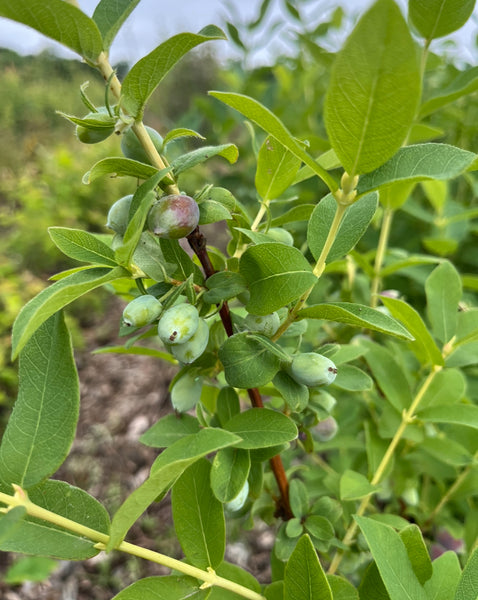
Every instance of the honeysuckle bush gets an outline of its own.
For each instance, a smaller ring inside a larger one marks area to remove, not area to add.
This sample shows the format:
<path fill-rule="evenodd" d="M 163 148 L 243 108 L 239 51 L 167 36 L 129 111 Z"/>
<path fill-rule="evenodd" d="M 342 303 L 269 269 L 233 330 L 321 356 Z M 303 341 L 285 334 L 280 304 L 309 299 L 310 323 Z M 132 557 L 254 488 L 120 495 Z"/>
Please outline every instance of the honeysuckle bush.
<path fill-rule="evenodd" d="M 85 114 L 74 115 L 59 107 L 81 141 L 95 144 L 119 135 L 124 155 L 102 157 L 83 177 L 84 184 L 112 174 L 138 181 L 134 195 L 115 201 L 104 219 L 112 230 L 101 234 L 51 225 L 52 243 L 80 265 L 61 274 L 20 311 L 12 331 L 12 355 L 19 358 L 20 392 L 0 446 L 0 549 L 7 551 L 81 561 L 102 552 L 124 552 L 172 568 L 172 575 L 138 580 L 114 598 L 245 598 L 274 600 L 353 599 L 475 600 L 478 583 L 476 473 L 478 412 L 473 393 L 476 388 L 478 347 L 477 277 L 447 261 L 446 240 L 440 230 L 424 254 L 388 247 L 395 216 L 418 185 L 448 226 L 470 222 L 477 214 L 472 202 L 447 197 L 453 180 L 464 180 L 472 192 L 477 159 L 474 150 L 436 142 L 425 117 L 474 90 L 475 71 L 458 74 L 457 80 L 425 102 L 421 101 L 428 54 L 433 40 L 463 27 L 475 8 L 470 0 L 409 1 L 408 22 L 393 0 L 378 0 L 363 14 L 333 62 L 322 112 L 313 113 L 325 126 L 328 147 L 319 156 L 261 101 L 235 91 L 211 91 L 209 101 L 245 117 L 257 145 L 253 206 L 243 204 L 218 181 L 206 181 L 200 190 L 182 189 L 182 175 L 214 156 L 227 160 L 232 171 L 239 152 L 226 138 L 218 145 L 199 144 L 180 155 L 171 149 L 181 137 L 201 138 L 201 133 L 182 127 L 150 136 L 142 120 L 149 98 L 175 64 L 194 47 L 226 37 L 216 26 L 171 37 L 131 67 L 121 82 L 108 61 L 108 51 L 118 30 L 139 1 L 101 0 L 91 18 L 64 0 L 0 0 L 0 16 L 23 22 L 75 51 L 105 78 L 104 106 L 95 106 L 82 85 Z M 130 300 L 118 329 L 126 343 L 101 352 L 146 354 L 179 366 L 171 385 L 171 412 L 146 431 L 138 441 L 160 450 L 148 476 L 111 517 L 98 498 L 52 477 L 69 452 L 78 419 L 79 383 L 62 309 L 79 297 L 104 285 Z M 225 560 L 226 523 L 252 529 L 262 519 L 275 533 L 270 584 L 261 584 L 250 574 Z M 170 490 L 175 532 L 184 554 L 183 561 L 127 542 L 128 531 L 153 502 L 161 502 Z M 387 285 L 389 277 L 405 272 L 419 289 L 420 302 Z M 229 240 L 223 251 L 203 235 L 202 225 L 226 222 Z M 380 230 L 374 250 L 361 250 L 360 241 L 373 222 Z M 300 202 L 302 182 L 318 185 L 314 201 Z M 444 224 L 422 208 L 421 218 L 438 227 Z M 446 209 L 454 201 L 453 217 Z"/>

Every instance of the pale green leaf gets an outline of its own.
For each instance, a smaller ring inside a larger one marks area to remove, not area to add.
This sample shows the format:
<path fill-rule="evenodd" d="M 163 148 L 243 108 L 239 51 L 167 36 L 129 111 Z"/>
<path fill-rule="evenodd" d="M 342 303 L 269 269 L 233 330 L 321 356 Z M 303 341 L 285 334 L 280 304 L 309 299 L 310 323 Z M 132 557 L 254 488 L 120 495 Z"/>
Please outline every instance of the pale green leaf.
<path fill-rule="evenodd" d="M 422 118 L 434 112 L 444 106 L 468 94 L 475 92 L 478 88 L 478 67 L 473 67 L 461 72 L 448 86 L 432 96 L 427 101 L 423 103 L 420 109 L 419 116 Z"/>
<path fill-rule="evenodd" d="M 475 4 L 475 0 L 409 0 L 409 17 L 412 23 L 421 35 L 428 40 L 439 38 L 449 34 L 461 28 L 466 22 L 471 15 Z"/>
<path fill-rule="evenodd" d="M 184 436 L 165 449 L 152 466 L 151 473 L 148 479 L 131 494 L 120 507 L 113 518 L 108 548 L 112 549 L 118 546 L 123 540 L 128 530 L 154 500 L 166 493 L 180 475 L 191 465 L 204 456 L 221 449 L 240 442 L 240 437 L 230 432 L 214 428 L 204 428 L 197 433 Z"/>
<path fill-rule="evenodd" d="M 0 17 L 8 18 L 28 26 L 66 46 L 89 61 L 95 64 L 103 48 L 103 43 L 100 32 L 94 21 L 77 7 L 63 0 L 20 0 L 0 0 Z"/>
<path fill-rule="evenodd" d="M 106 175 L 118 177 L 125 176 L 130 176 L 139 179 L 147 180 L 159 171 L 154 167 L 131 159 L 119 157 L 108 157 L 99 161 L 87 172 L 83 175 L 83 183 L 88 184 L 98 178 Z M 165 174 L 173 168 L 171 167 L 165 170 Z"/>
<path fill-rule="evenodd" d="M 200 585 L 196 579 L 189 577 L 173 575 L 167 576 L 154 576 L 138 580 L 114 596 L 113 600 L 207 600 L 210 590 L 203 590 L 199 589 Z"/>
<path fill-rule="evenodd" d="M 220 156 L 226 159 L 231 164 L 235 163 L 238 157 L 238 149 L 236 145 L 232 144 L 223 144 L 216 146 L 206 146 L 181 155 L 172 162 L 171 166 L 176 176 L 215 156 Z"/>
<path fill-rule="evenodd" d="M 325 182 L 331 191 L 335 191 L 339 187 L 334 178 L 309 155 L 303 149 L 299 143 L 288 130 L 279 118 L 275 116 L 272 112 L 256 100 L 242 94 L 212 91 L 208 93 L 239 112 L 248 119 L 255 123 L 265 131 L 276 139 L 293 154 L 311 168 L 313 172 Z"/>
<path fill-rule="evenodd" d="M 26 304 L 20 312 L 13 326 L 12 339 L 12 357 L 15 358 L 38 327 L 49 317 L 79 297 L 100 286 L 123 277 L 129 277 L 129 273 L 121 267 L 116 267 L 112 269 L 104 267 L 94 267 L 89 269 L 76 272 L 56 282 L 41 292 Z"/>
<path fill-rule="evenodd" d="M 445 423 L 456 424 L 478 429 L 478 406 L 460 403 L 459 404 L 447 405 L 441 405 L 429 407 L 419 411 L 418 416 L 421 420 L 439 423 Z"/>
<path fill-rule="evenodd" d="M 455 600 L 475 600 L 478 596 L 478 547 L 476 547 L 469 558 L 466 564 L 457 587 L 455 596 Z"/>
<path fill-rule="evenodd" d="M 315 549 L 308 535 L 303 535 L 299 540 L 288 561 L 285 569 L 284 584 L 284 600 L 332 600 L 332 592 L 324 571 L 320 563 Z"/>
<path fill-rule="evenodd" d="M 128 347 L 122 346 L 108 346 L 93 351 L 92 354 L 105 354 L 110 353 L 127 354 L 147 356 L 151 356 L 170 363 L 176 365 L 178 364 L 178 361 L 168 353 L 156 350 L 152 348 L 137 346 Z"/>
<path fill-rule="evenodd" d="M 101 265 L 114 266 L 117 264 L 114 257 L 114 253 L 111 248 L 102 242 L 96 237 L 90 233 L 80 230 L 61 227 L 50 227 L 48 231 L 51 238 L 57 247 L 67 256 L 83 262 L 88 262 Z"/>
<path fill-rule="evenodd" d="M 411 524 L 400 531 L 399 535 L 404 543 L 413 569 L 417 578 L 422 586 L 432 575 L 433 570 L 431 560 L 422 534 L 419 527 L 415 524 Z"/>
<path fill-rule="evenodd" d="M 61 313 L 57 313 L 45 321 L 36 331 L 25 346 L 20 356 L 18 397 L 3 437 L 0 449 L 0 479 L 7 484 L 14 483 L 23 487 L 30 487 L 54 473 L 61 465 L 68 453 L 74 437 L 79 411 L 79 386 L 70 337 Z"/>
<path fill-rule="evenodd" d="M 443 366 L 444 360 L 440 351 L 418 312 L 411 306 L 402 300 L 398 299 L 381 296 L 381 300 L 388 309 L 392 316 L 406 324 L 408 331 L 414 336 L 414 340 L 409 342 L 412 349 L 416 354 L 422 364 L 430 363 L 433 365 L 439 365 Z"/>
<path fill-rule="evenodd" d="M 392 600 L 427 600 L 427 596 L 423 588 L 420 584 L 414 572 L 405 546 L 399 535 L 390 527 L 372 519 L 355 515 L 355 519 L 360 527 L 374 558 L 384 584 Z"/>
<path fill-rule="evenodd" d="M 354 248 L 365 232 L 372 220 L 378 206 L 378 194 L 372 193 L 361 198 L 349 207 L 343 218 L 335 239 L 327 256 L 328 263 L 343 257 Z M 321 200 L 312 213 L 308 224 L 307 239 L 310 250 L 315 259 L 318 260 L 328 235 L 338 205 L 332 195 L 328 195 Z"/>
<path fill-rule="evenodd" d="M 392 0 L 378 0 L 362 17 L 338 55 L 333 66 L 324 109 L 325 124 L 332 146 L 345 169 L 351 175 L 366 173 L 374 170 L 393 156 L 403 143 L 412 124 L 421 93 L 420 72 L 415 44 L 399 8 Z"/>
<path fill-rule="evenodd" d="M 224 367 L 226 380 L 230 386 L 246 389 L 268 384 L 271 381 L 280 368 L 280 359 L 276 354 L 272 353 L 259 341 L 248 334 L 248 332 L 235 334 L 227 339 L 219 349 L 219 357 Z"/>
<path fill-rule="evenodd" d="M 341 302 L 332 302 L 330 303 L 314 305 L 301 310 L 298 314 L 298 319 L 309 318 L 328 320 L 348 324 L 352 326 L 367 328 L 404 339 L 411 340 L 414 338 L 399 322 L 377 310 L 360 304 Z"/>
<path fill-rule="evenodd" d="M 377 488 L 371 484 L 365 476 L 355 471 L 349 470 L 345 470 L 340 479 L 340 499 L 344 501 L 356 500 L 361 499 L 376 492 Z"/>
<path fill-rule="evenodd" d="M 98 27 L 103 39 L 103 47 L 105 51 L 108 51 L 116 35 L 125 21 L 139 2 L 141 0 L 100 0 L 94 11 L 92 18 Z"/>
<path fill-rule="evenodd" d="M 210 482 L 211 464 L 207 459 L 201 459 L 185 471 L 173 485 L 171 499 L 173 517 L 176 534 L 186 557 L 191 564 L 202 569 L 215 568 L 223 561 L 225 549 L 225 523 L 222 503 L 214 496 Z"/>
<path fill-rule="evenodd" d="M 434 335 L 444 344 L 450 341 L 456 331 L 459 305 L 462 295 L 462 285 L 460 276 L 456 269 L 450 262 L 446 261 L 437 266 L 428 277 L 425 283 L 425 289 L 427 300 L 427 311 Z"/>
<path fill-rule="evenodd" d="M 162 418 L 140 436 L 139 441 L 148 446 L 159 448 L 167 447 L 171 445 L 176 441 L 187 435 L 199 432 L 200 427 L 197 419 L 186 413 L 184 414 L 169 414 Z"/>
<path fill-rule="evenodd" d="M 476 154 L 446 144 L 426 143 L 401 148 L 390 160 L 375 170 L 361 177 L 357 187 L 357 193 L 361 195 L 384 186 L 397 182 L 416 182 L 436 179 L 445 180 L 454 178 L 465 172 L 476 159 Z"/>
<path fill-rule="evenodd" d="M 446 552 L 432 562 L 433 572 L 431 578 L 425 583 L 424 588 L 427 594 L 429 600 L 449 600 L 453 598 L 461 575 L 461 566 L 456 552 Z"/>
<path fill-rule="evenodd" d="M 233 433 L 242 438 L 242 441 L 235 443 L 233 447 L 245 449 L 250 449 L 265 448 L 291 441 L 297 437 L 297 427 L 291 419 L 282 413 L 265 408 L 252 408 L 236 415 L 224 425 L 224 429 Z"/>
<path fill-rule="evenodd" d="M 147 101 L 155 89 L 167 74 L 182 57 L 195 47 L 202 43 L 213 40 L 225 39 L 224 33 L 218 28 L 213 26 L 209 26 L 197 34 L 187 33 L 180 33 L 168 39 L 136 63 L 128 73 L 123 82 L 121 101 L 124 108 L 136 119 L 140 118 L 142 114 Z"/>
<path fill-rule="evenodd" d="M 260 148 L 257 160 L 257 166 L 255 178 L 255 186 L 260 196 L 265 200 L 271 200 L 280 196 L 292 183 L 302 161 L 288 150 L 273 137 L 268 136 Z"/>
<path fill-rule="evenodd" d="M 279 243 L 267 243 L 253 246 L 247 249 L 242 256 L 240 262 L 240 272 L 248 284 L 251 297 L 245 308 L 253 314 L 265 315 L 270 313 L 298 298 L 315 284 L 317 280 L 308 262 L 301 252 L 295 248 Z"/>

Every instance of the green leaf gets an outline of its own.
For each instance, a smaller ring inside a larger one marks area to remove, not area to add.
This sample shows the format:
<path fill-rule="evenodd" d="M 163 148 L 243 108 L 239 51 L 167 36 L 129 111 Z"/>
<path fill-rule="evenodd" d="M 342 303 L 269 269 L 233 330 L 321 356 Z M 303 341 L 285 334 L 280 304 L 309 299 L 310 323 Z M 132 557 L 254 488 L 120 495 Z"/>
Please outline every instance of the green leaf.
<path fill-rule="evenodd" d="M 421 420 L 439 423 L 445 423 L 456 424 L 478 429 L 478 406 L 459 403 L 460 404 L 433 406 L 419 411 L 418 416 Z"/>
<path fill-rule="evenodd" d="M 434 112 L 444 106 L 468 94 L 475 92 L 478 88 L 478 67 L 473 67 L 463 71 L 445 88 L 436 93 L 421 105 L 419 115 L 422 118 Z"/>
<path fill-rule="evenodd" d="M 0 16 L 22 23 L 59 42 L 85 58 L 85 59 L 95 64 L 103 48 L 103 42 L 99 31 L 94 21 L 78 8 L 63 0 L 48 0 L 48 4 L 41 0 L 0 0 Z"/>
<path fill-rule="evenodd" d="M 205 459 L 201 459 L 185 471 L 179 478 L 173 486 L 171 500 L 173 517 L 176 534 L 187 559 L 191 564 L 202 569 L 215 568 L 223 561 L 225 549 L 225 523 L 222 503 L 216 498 L 211 489 L 210 480 L 211 464 Z"/>
<path fill-rule="evenodd" d="M 425 289 L 427 300 L 427 311 L 434 335 L 444 344 L 450 341 L 455 334 L 456 330 L 459 304 L 462 296 L 462 285 L 460 276 L 454 267 L 450 262 L 446 261 L 437 266 L 428 277 L 425 283 Z"/>
<path fill-rule="evenodd" d="M 246 283 L 243 277 L 238 273 L 231 271 L 221 271 L 210 276 L 207 280 L 206 284 L 208 288 L 203 297 L 206 302 L 213 304 L 217 304 L 224 300 L 227 300 L 236 296 L 246 290 Z"/>
<path fill-rule="evenodd" d="M 405 546 L 399 535 L 390 527 L 372 519 L 355 515 L 355 519 L 360 527 L 374 558 L 384 584 L 392 600 L 427 600 L 427 596 L 423 588 L 420 584 L 414 572 Z"/>
<path fill-rule="evenodd" d="M 146 103 L 155 89 L 166 75 L 179 60 L 192 49 L 202 43 L 218 39 L 226 39 L 224 33 L 218 28 L 211 25 L 201 30 L 198 34 L 186 33 L 180 33 L 168 39 L 134 65 L 128 73 L 123 82 L 121 101 L 124 108 L 136 119 L 140 119 Z"/>
<path fill-rule="evenodd" d="M 405 409 L 409 407 L 412 401 L 412 397 L 409 385 L 403 369 L 394 358 L 392 354 L 384 347 L 374 343 L 368 344 L 369 349 L 364 357 L 372 373 L 384 395 L 393 407 L 400 413 Z"/>
<path fill-rule="evenodd" d="M 215 496 L 219 501 L 224 503 L 229 502 L 235 498 L 239 493 L 247 480 L 251 464 L 249 451 L 237 448 L 226 448 L 217 452 L 212 463 L 211 474 L 211 488 Z"/>
<path fill-rule="evenodd" d="M 104 354 L 108 353 L 127 354 L 147 356 L 151 356 L 170 363 L 176 365 L 178 364 L 178 361 L 168 353 L 159 351 L 152 348 L 136 346 L 131 347 L 119 346 L 109 346 L 94 350 L 91 354 Z"/>
<path fill-rule="evenodd" d="M 478 547 L 475 547 L 474 551 L 467 561 L 456 590 L 455 600 L 475 600 L 478 596 Z"/>
<path fill-rule="evenodd" d="M 224 367 L 226 380 L 230 386 L 246 389 L 268 384 L 271 381 L 280 368 L 280 360 L 276 354 L 272 353 L 259 341 L 246 332 L 230 336 L 219 349 L 219 357 Z"/>
<path fill-rule="evenodd" d="M 220 156 L 228 160 L 230 164 L 235 163 L 238 157 L 238 149 L 236 145 L 232 144 L 222 144 L 224 145 L 212 146 L 206 146 L 187 153 L 180 156 L 173 161 L 171 165 L 176 176 L 215 156 Z"/>
<path fill-rule="evenodd" d="M 449 600 L 453 598 L 461 575 L 461 569 L 458 557 L 456 553 L 450 551 L 446 552 L 432 562 L 433 572 L 431 578 L 425 583 L 424 588 L 430 600 Z"/>
<path fill-rule="evenodd" d="M 408 331 L 416 338 L 410 342 L 410 346 L 417 356 L 422 364 L 443 365 L 444 360 L 440 351 L 418 312 L 407 303 L 399 299 L 389 298 L 385 296 L 381 296 L 381 300 L 388 309 L 392 316 L 406 324 Z"/>
<path fill-rule="evenodd" d="M 372 193 L 361 198 L 349 207 L 340 225 L 337 235 L 329 252 L 327 258 L 328 263 L 341 258 L 354 248 L 367 229 L 376 211 L 378 204 L 378 194 Z M 318 260 L 326 240 L 337 208 L 337 204 L 333 196 L 329 194 L 319 202 L 312 214 L 308 224 L 307 239 L 310 250 L 315 259 Z"/>
<path fill-rule="evenodd" d="M 334 536 L 334 529 L 332 525 L 328 519 L 322 516 L 316 515 L 310 515 L 305 519 L 304 525 L 308 533 L 314 537 L 315 539 L 327 542 L 331 540 Z"/>
<path fill-rule="evenodd" d="M 373 562 L 367 567 L 359 585 L 359 595 L 361 599 L 374 600 L 391 600 L 389 595 L 385 587 L 375 562 Z"/>
<path fill-rule="evenodd" d="M 384 163 L 396 153 L 404 141 L 412 124 L 421 93 L 420 72 L 415 44 L 399 8 L 392 0 L 378 0 L 362 17 L 338 55 L 333 66 L 324 109 L 325 124 L 331 144 L 345 169 L 351 175 L 371 172 Z"/>
<path fill-rule="evenodd" d="M 278 117 L 273 114 L 270 110 L 254 99 L 245 95 L 235 93 L 212 91 L 208 93 L 239 112 L 251 121 L 255 123 L 279 142 L 293 154 L 311 168 L 313 172 L 325 182 L 331 191 L 338 189 L 338 185 L 334 178 L 309 155 L 303 149 L 299 142 L 293 136 Z"/>
<path fill-rule="evenodd" d="M 430 40 L 442 37 L 459 29 L 463 26 L 471 15 L 475 4 L 475 0 L 428 0 L 424 2 L 421 0 L 409 0 L 409 17 L 412 23 L 421 35 L 428 40 Z"/>
<path fill-rule="evenodd" d="M 251 296 L 246 306 L 247 311 L 253 314 L 264 315 L 271 313 L 298 298 L 315 284 L 317 280 L 307 260 L 298 249 L 279 243 L 267 243 L 253 246 L 247 249 L 242 256 L 240 262 L 240 272 L 248 284 Z"/>
<path fill-rule="evenodd" d="M 14 483 L 23 487 L 30 487 L 55 472 L 62 463 L 67 455 L 74 437 L 79 413 L 79 386 L 70 337 L 61 313 L 58 313 L 45 321 L 36 331 L 24 348 L 20 356 L 18 397 L 3 437 L 0 449 L 0 479 L 8 484 Z"/>
<path fill-rule="evenodd" d="M 0 547 L 2 546 L 3 542 L 13 536 L 27 514 L 25 507 L 18 506 L 12 508 L 7 512 L 0 515 Z"/>
<path fill-rule="evenodd" d="M 344 578 L 334 575 L 327 575 L 327 579 L 332 591 L 333 600 L 359 600 L 359 596 L 358 592 L 354 586 Z"/>
<path fill-rule="evenodd" d="M 94 542 L 72 533 L 63 530 L 56 525 L 28 518 L 22 521 L 19 527 L 12 531 L 11 535 L 0 543 L 0 550 L 45 556 L 66 560 L 82 560 L 93 557 L 99 552 L 94 546 Z M 105 534 L 109 533 L 109 517 L 103 506 L 95 499 L 84 491 L 61 481 L 49 480 L 28 490 L 29 497 L 32 502 L 54 513 Z"/>
<path fill-rule="evenodd" d="M 343 323 L 353 326 L 366 328 L 370 329 L 398 337 L 403 339 L 412 340 L 412 336 L 399 322 L 375 309 L 360 304 L 341 302 L 330 303 L 314 305 L 301 310 L 298 314 L 298 319 L 308 318 L 321 319 Z"/>
<path fill-rule="evenodd" d="M 439 461 L 450 465 L 460 467 L 465 466 L 471 463 L 473 459 L 471 454 L 463 445 L 448 437 L 442 434 L 438 437 L 432 438 L 427 438 L 421 442 L 420 449 L 433 457 Z"/>
<path fill-rule="evenodd" d="M 320 563 L 313 545 L 308 535 L 303 535 L 299 540 L 287 563 L 285 570 L 284 585 L 284 600 L 332 600 L 332 592 L 326 576 Z"/>
<path fill-rule="evenodd" d="M 260 196 L 265 200 L 271 200 L 279 197 L 293 182 L 302 161 L 288 150 L 273 137 L 268 136 L 260 148 L 257 160 L 257 168 L 255 178 L 255 186 Z"/>
<path fill-rule="evenodd" d="M 309 508 L 309 497 L 306 486 L 300 479 L 295 478 L 290 481 L 289 490 L 290 503 L 293 515 L 299 520 L 299 524 L 301 525 L 300 520 L 307 515 Z M 302 532 L 301 530 L 298 535 Z"/>
<path fill-rule="evenodd" d="M 49 558 L 32 556 L 34 557 L 24 557 L 16 560 L 8 569 L 3 579 L 3 582 L 12 585 L 16 585 L 21 584 L 27 581 L 34 582 L 41 582 L 47 579 L 58 566 L 57 561 Z"/>
<path fill-rule="evenodd" d="M 136 581 L 116 595 L 111 600 L 206 600 L 210 590 L 201 590 L 196 579 L 183 576 L 171 575 L 169 576 L 159 576 L 149 577 Z"/>
<path fill-rule="evenodd" d="M 123 277 L 129 277 L 129 273 L 121 267 L 111 268 L 94 267 L 89 269 L 76 272 L 56 282 L 41 292 L 26 304 L 19 313 L 13 327 L 12 336 L 12 358 L 15 358 L 25 345 L 28 340 L 41 324 L 52 315 L 79 297 L 100 286 Z"/>
<path fill-rule="evenodd" d="M 358 500 L 375 493 L 377 490 L 376 486 L 371 485 L 366 477 L 360 473 L 350 470 L 345 470 L 340 479 L 340 499 L 343 501 Z"/>
<path fill-rule="evenodd" d="M 185 250 L 181 246 L 178 240 L 172 239 L 160 238 L 160 246 L 164 257 L 167 262 L 168 263 L 176 265 L 176 269 L 171 274 L 172 277 L 183 281 L 187 280 L 190 275 L 193 275 L 193 279 L 194 283 L 201 285 L 204 279 L 200 269 L 192 260 Z"/>
<path fill-rule="evenodd" d="M 300 204 L 284 212 L 278 216 L 273 218 L 270 223 L 271 227 L 275 227 L 279 226 L 293 222 L 300 221 L 308 221 L 316 205 L 312 204 Z"/>
<path fill-rule="evenodd" d="M 446 368 L 435 374 L 434 378 L 430 385 L 427 389 L 420 403 L 420 410 L 430 407 L 442 405 L 452 405 L 459 401 L 464 397 L 466 388 L 466 381 L 465 377 L 461 371 L 457 369 L 452 369 Z"/>
<path fill-rule="evenodd" d="M 231 432 L 242 438 L 242 441 L 235 443 L 233 447 L 245 449 L 252 449 L 265 448 L 291 441 L 297 438 L 297 427 L 291 419 L 282 413 L 265 408 L 252 408 L 236 415 L 224 425 L 224 430 Z"/>
<path fill-rule="evenodd" d="M 357 193 L 361 195 L 396 182 L 416 182 L 436 179 L 445 180 L 454 178 L 467 171 L 476 158 L 475 154 L 446 144 L 426 143 L 401 148 L 390 160 L 372 172 L 361 177 L 357 187 Z"/>
<path fill-rule="evenodd" d="M 169 131 L 165 136 L 163 142 L 164 147 L 170 142 L 177 139 L 185 137 L 190 137 L 197 138 L 202 140 L 207 139 L 196 131 L 188 128 L 179 127 Z"/>
<path fill-rule="evenodd" d="M 261 587 L 257 580 L 247 571 L 237 566 L 224 561 L 223 561 L 216 570 L 216 574 L 228 580 L 239 584 L 259 594 L 261 593 Z M 208 597 L 208 600 L 241 600 L 244 596 L 218 586 L 213 586 Z"/>
<path fill-rule="evenodd" d="M 103 49 L 107 52 L 120 28 L 137 5 L 140 0 L 101 0 L 96 7 L 92 18 L 98 27 L 103 39 Z"/>
<path fill-rule="evenodd" d="M 157 448 L 165 448 L 187 435 L 199 432 L 200 428 L 198 421 L 195 417 L 186 414 L 170 414 L 162 418 L 144 433 L 140 436 L 139 441 L 145 445 Z"/>
<path fill-rule="evenodd" d="M 370 391 L 373 387 L 373 381 L 364 371 L 352 365 L 342 365 L 338 370 L 337 376 L 333 383 L 334 386 L 344 390 L 357 392 L 360 391 Z"/>
<path fill-rule="evenodd" d="M 284 399 L 288 407 L 295 412 L 302 412 L 307 406 L 309 399 L 309 390 L 305 385 L 298 383 L 288 374 L 284 371 L 279 371 L 272 380 L 274 385 Z"/>
<path fill-rule="evenodd" d="M 401 207 L 407 201 L 416 185 L 414 182 L 403 181 L 397 181 L 381 189 L 379 199 L 382 206 L 386 208 L 395 210 Z"/>
<path fill-rule="evenodd" d="M 134 265 L 142 271 L 150 278 L 157 282 L 163 282 L 176 271 L 176 265 L 172 263 L 167 262 L 163 254 L 159 241 L 153 235 L 146 231 L 142 231 L 141 223 L 146 215 L 152 196 L 141 205 L 139 214 L 134 217 L 133 223 L 138 225 L 137 229 L 131 231 L 132 235 L 129 239 L 125 236 L 126 241 L 123 248 L 117 248 L 118 258 L 122 260 L 124 264 Z M 140 233 L 139 240 L 136 234 Z"/>
<path fill-rule="evenodd" d="M 117 177 L 126 176 L 130 176 L 134 178 L 146 180 L 159 172 L 155 167 L 130 159 L 119 157 L 107 157 L 97 162 L 89 171 L 85 173 L 82 179 L 83 183 L 88 184 L 100 177 L 107 175 Z M 164 170 L 164 175 L 172 170 L 172 166 Z"/>
<path fill-rule="evenodd" d="M 419 528 L 416 524 L 412 524 L 400 531 L 400 536 L 405 545 L 407 552 L 409 558 L 416 576 L 422 586 L 429 580 L 432 575 L 433 569 L 429 554 L 421 532 Z"/>
<path fill-rule="evenodd" d="M 149 478 L 128 497 L 115 514 L 112 522 L 110 538 L 108 549 L 112 549 L 118 546 L 123 540 L 128 530 L 153 501 L 167 492 L 177 478 L 191 465 L 206 455 L 239 442 L 241 438 L 230 432 L 214 428 L 204 428 L 197 433 L 185 436 L 175 442 L 163 451 L 153 465 Z"/>
<path fill-rule="evenodd" d="M 51 238 L 57 247 L 67 256 L 83 262 L 88 262 L 101 265 L 116 266 L 116 263 L 113 250 L 108 246 L 102 242 L 95 236 L 90 233 L 80 230 L 61 227 L 50 227 L 48 230 Z"/>

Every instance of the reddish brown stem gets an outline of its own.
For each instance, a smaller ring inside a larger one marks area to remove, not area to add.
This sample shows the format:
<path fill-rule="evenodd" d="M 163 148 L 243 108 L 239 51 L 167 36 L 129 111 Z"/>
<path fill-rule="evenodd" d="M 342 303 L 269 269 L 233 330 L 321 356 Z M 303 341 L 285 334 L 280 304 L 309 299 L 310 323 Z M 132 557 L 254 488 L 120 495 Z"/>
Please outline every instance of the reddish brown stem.
<path fill-rule="evenodd" d="M 271 458 L 269 462 L 277 483 L 279 490 L 280 496 L 276 501 L 276 516 L 280 517 L 284 520 L 288 520 L 293 517 L 289 497 L 289 486 L 282 460 L 279 454 Z M 197 256 L 202 266 L 207 279 L 216 272 L 207 253 L 206 242 L 206 238 L 197 227 L 187 238 L 190 246 Z M 233 336 L 233 331 L 232 322 L 228 305 L 226 301 L 222 304 L 219 312 L 223 325 L 228 337 Z M 256 387 L 247 390 L 252 406 L 256 408 L 263 408 L 263 403 L 261 395 Z"/>

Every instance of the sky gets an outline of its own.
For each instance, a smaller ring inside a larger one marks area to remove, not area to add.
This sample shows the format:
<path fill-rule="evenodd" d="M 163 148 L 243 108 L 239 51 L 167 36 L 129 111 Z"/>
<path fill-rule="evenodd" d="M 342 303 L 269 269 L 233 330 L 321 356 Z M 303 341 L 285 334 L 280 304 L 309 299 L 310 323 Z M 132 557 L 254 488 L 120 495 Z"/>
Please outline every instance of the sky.
<path fill-rule="evenodd" d="M 183 31 L 198 32 L 203 26 L 213 23 L 222 27 L 228 15 L 236 14 L 234 22 L 238 19 L 248 20 L 255 17 L 258 13 L 262 0 L 176 0 L 172 2 L 164 0 L 142 0 L 129 17 L 116 39 L 111 50 L 110 59 L 113 64 L 123 60 L 133 63 L 146 54 L 170 36 Z M 0 18 L 0 47 L 10 48 L 22 54 L 35 54 L 48 48 L 64 56 L 72 58 L 76 56 L 54 42 L 49 40 L 31 29 L 5 19 Z M 311 23 L 319 23 L 340 3 L 347 11 L 357 13 L 371 5 L 372 0 L 301 0 L 301 6 Z M 471 63 L 476 55 L 476 50 L 472 53 L 471 48 L 476 48 L 475 39 L 478 34 L 478 15 L 475 9 L 475 15 L 464 28 L 452 36 L 458 45 L 458 54 Z M 266 63 L 271 62 L 276 50 L 282 46 L 280 33 L 258 52 L 255 58 L 256 62 Z M 284 9 L 280 0 L 273 0 L 268 21 L 279 20 L 284 21 Z M 215 51 L 221 56 L 233 56 L 233 45 L 227 42 L 214 42 Z M 98 0 L 79 0 L 80 8 L 90 16 L 93 12 Z M 398 4 L 405 10 L 407 0 L 397 0 Z M 336 39 L 337 49 L 340 46 L 342 39 Z M 348 31 L 344 30 L 342 37 Z"/>

